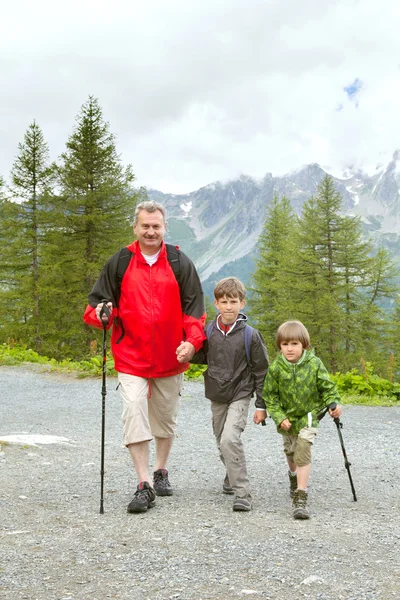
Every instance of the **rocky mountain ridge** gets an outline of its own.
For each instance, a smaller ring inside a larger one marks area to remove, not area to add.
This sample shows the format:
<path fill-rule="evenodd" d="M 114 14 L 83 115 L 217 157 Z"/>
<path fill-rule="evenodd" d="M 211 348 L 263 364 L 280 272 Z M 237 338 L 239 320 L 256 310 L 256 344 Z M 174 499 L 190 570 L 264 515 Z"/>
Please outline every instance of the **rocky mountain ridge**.
<path fill-rule="evenodd" d="M 289 197 L 295 212 L 300 213 L 303 203 L 315 193 L 318 185 L 327 173 L 322 167 L 314 163 L 280 177 L 275 177 L 269 172 L 260 180 L 245 175 L 224 183 L 217 181 L 190 193 L 182 195 L 166 194 L 156 190 L 148 190 L 148 198 L 164 203 L 168 214 L 168 229 L 167 240 L 177 244 L 194 260 L 206 291 L 209 295 L 215 282 L 221 277 L 230 274 L 239 276 L 247 283 L 254 269 L 257 242 L 262 229 L 266 209 L 275 193 Z M 336 188 L 343 198 L 343 209 L 345 214 L 360 215 L 366 236 L 372 237 L 375 243 L 389 248 L 395 260 L 399 260 L 400 240 L 400 152 L 396 151 L 388 165 L 378 165 L 373 175 L 349 169 L 340 177 L 333 176 Z"/>

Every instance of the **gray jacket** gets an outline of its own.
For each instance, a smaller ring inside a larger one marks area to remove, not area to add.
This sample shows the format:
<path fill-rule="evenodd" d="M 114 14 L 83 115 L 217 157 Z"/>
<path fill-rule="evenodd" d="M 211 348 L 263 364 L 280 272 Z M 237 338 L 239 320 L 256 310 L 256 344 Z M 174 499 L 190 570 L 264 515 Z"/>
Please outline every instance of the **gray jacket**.
<path fill-rule="evenodd" d="M 253 328 L 250 353 L 251 364 L 248 363 L 245 350 L 244 333 L 247 317 L 240 312 L 237 320 L 227 334 L 223 333 L 218 327 L 217 318 L 213 320 L 213 328 L 209 338 L 204 343 L 203 348 L 196 353 L 191 361 L 193 363 L 209 365 L 204 374 L 205 388 L 205 396 L 212 401 L 223 403 L 227 403 L 251 397 L 254 392 L 256 393 L 256 407 L 265 410 L 265 404 L 262 398 L 262 393 L 264 381 L 269 365 L 267 350 L 262 336 L 258 330 Z"/>

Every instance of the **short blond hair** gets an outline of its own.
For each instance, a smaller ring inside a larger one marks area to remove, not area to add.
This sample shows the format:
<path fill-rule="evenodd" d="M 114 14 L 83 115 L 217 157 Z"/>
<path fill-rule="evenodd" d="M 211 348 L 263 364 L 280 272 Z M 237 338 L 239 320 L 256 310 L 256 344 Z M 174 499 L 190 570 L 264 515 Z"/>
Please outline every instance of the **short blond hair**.
<path fill-rule="evenodd" d="M 164 223 L 166 223 L 166 211 L 165 207 L 161 204 L 154 201 L 143 201 L 136 206 L 133 225 L 137 225 L 139 213 L 143 210 L 149 213 L 160 211 L 163 217 Z"/>
<path fill-rule="evenodd" d="M 237 298 L 241 301 L 245 300 L 246 293 L 246 289 L 244 285 L 240 280 L 235 277 L 226 277 L 217 283 L 214 289 L 214 294 L 216 301 L 225 296 L 229 298 Z"/>
<path fill-rule="evenodd" d="M 280 349 L 282 342 L 288 342 L 294 340 L 299 340 L 305 350 L 310 348 L 310 336 L 308 331 L 304 325 L 300 321 L 294 320 L 292 321 L 288 321 L 281 324 L 277 331 L 276 338 L 276 346 Z"/>

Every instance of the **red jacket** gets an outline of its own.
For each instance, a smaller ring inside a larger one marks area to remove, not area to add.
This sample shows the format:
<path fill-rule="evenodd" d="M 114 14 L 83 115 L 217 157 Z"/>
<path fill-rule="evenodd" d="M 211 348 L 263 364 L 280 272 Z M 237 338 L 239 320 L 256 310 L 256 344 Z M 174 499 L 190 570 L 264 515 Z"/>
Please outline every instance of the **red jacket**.
<path fill-rule="evenodd" d="M 188 369 L 189 363 L 178 363 L 176 356 L 176 349 L 183 340 L 191 342 L 198 351 L 205 338 L 204 329 L 205 315 L 203 295 L 199 278 L 192 262 L 181 251 L 180 256 L 180 287 L 168 260 L 164 242 L 156 263 L 150 267 L 141 252 L 137 241 L 128 246 L 133 254 L 122 280 L 118 308 L 114 299 L 117 295 L 115 291 L 118 253 L 107 262 L 89 296 L 89 302 L 84 315 L 84 321 L 91 326 L 103 328 L 95 313 L 95 307 L 104 299 L 113 300 L 113 310 L 108 327 L 113 326 L 111 341 L 111 345 L 116 371 L 130 374 L 145 378 L 157 378 L 175 375 Z"/>

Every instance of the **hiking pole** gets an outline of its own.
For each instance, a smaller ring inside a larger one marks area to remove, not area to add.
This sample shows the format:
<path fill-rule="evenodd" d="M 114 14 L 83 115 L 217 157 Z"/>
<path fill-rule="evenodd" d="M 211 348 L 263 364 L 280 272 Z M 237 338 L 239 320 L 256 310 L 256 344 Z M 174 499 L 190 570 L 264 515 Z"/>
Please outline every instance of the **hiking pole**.
<path fill-rule="evenodd" d="M 100 311 L 100 317 L 103 327 L 103 350 L 102 373 L 102 389 L 101 393 L 102 397 L 102 416 L 101 439 L 101 467 L 100 471 L 101 479 L 100 506 L 100 514 L 104 514 L 104 468 L 105 434 L 105 409 L 106 387 L 106 343 L 107 327 L 110 317 L 110 313 L 107 304 L 108 300 L 102 300 L 103 305 Z"/>
<path fill-rule="evenodd" d="M 347 471 L 349 479 L 354 501 L 357 501 L 357 497 L 350 470 L 351 463 L 349 462 L 344 445 L 341 429 L 343 428 L 343 423 L 341 422 L 339 417 L 335 417 L 337 418 L 333 418 L 336 426 L 345 463 L 345 467 Z M 317 416 L 317 420 L 320 421 L 330 409 L 334 410 L 338 404 L 332 403 L 321 413 Z"/>

